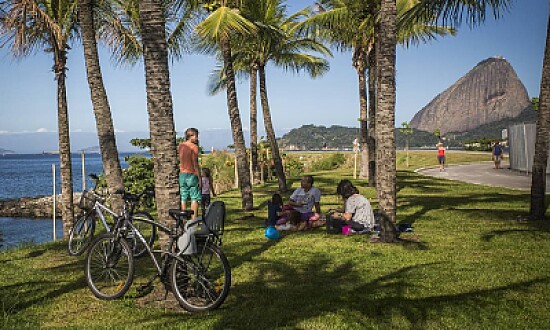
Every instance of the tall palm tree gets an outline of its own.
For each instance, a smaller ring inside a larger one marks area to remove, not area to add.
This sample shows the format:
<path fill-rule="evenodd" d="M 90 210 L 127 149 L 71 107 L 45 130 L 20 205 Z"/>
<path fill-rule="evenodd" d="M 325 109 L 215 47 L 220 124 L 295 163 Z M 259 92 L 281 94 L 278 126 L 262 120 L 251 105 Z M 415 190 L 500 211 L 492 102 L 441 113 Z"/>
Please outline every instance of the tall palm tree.
<path fill-rule="evenodd" d="M 259 2 L 251 1 L 243 8 L 243 15 L 256 25 L 257 33 L 247 35 L 237 36 L 236 40 L 239 46 L 233 52 L 235 68 L 239 72 L 248 72 L 250 77 L 251 99 L 251 131 L 255 131 L 252 124 L 255 120 L 256 106 L 255 100 L 257 84 L 255 80 L 259 77 L 260 95 L 266 133 L 278 180 L 279 191 L 283 192 L 287 191 L 286 178 L 272 122 L 266 83 L 266 67 L 268 63 L 272 63 L 276 66 L 296 72 L 305 71 L 315 78 L 326 72 L 329 66 L 326 60 L 309 53 L 314 52 L 324 55 L 331 55 L 330 51 L 321 44 L 314 40 L 300 35 L 296 28 L 298 19 L 304 16 L 304 12 L 299 12 L 286 18 L 286 8 L 280 0 L 267 0 Z M 251 145 L 251 152 L 257 142 L 252 138 Z M 214 82 L 212 86 L 219 88 L 220 82 Z M 256 135 L 251 132 L 251 137 Z M 224 77 L 217 75 L 215 77 Z"/>
<path fill-rule="evenodd" d="M 360 177 L 367 177 L 369 186 L 375 186 L 375 140 L 374 136 L 375 128 L 375 67 L 376 47 L 374 29 L 374 25 L 380 9 L 380 0 L 365 1 L 357 0 L 326 0 L 316 3 L 315 10 L 316 15 L 308 19 L 304 25 L 321 29 L 322 36 L 332 43 L 336 48 L 343 51 L 352 50 L 352 64 L 358 75 L 360 114 L 361 162 Z M 401 22 L 402 15 L 419 0 L 397 0 L 397 7 L 397 42 L 404 45 L 415 44 L 428 41 L 447 34 L 454 34 L 454 30 L 448 28 L 425 23 L 413 24 L 405 24 Z"/>
<path fill-rule="evenodd" d="M 328 71 L 329 67 L 328 62 L 324 59 L 307 53 L 311 51 L 326 55 L 332 55 L 328 49 L 316 41 L 302 36 L 296 30 L 296 19 L 303 14 L 298 13 L 287 18 L 284 17 L 285 7 L 280 5 L 280 1 L 275 0 L 266 2 L 268 7 L 265 11 L 264 22 L 269 29 L 278 29 L 281 33 L 273 33 L 262 28 L 253 42 L 256 46 L 255 61 L 258 65 L 260 95 L 267 138 L 269 142 L 278 180 L 279 189 L 282 193 L 287 191 L 286 178 L 271 118 L 271 113 L 268 99 L 266 79 L 266 66 L 270 61 L 278 67 L 296 72 L 305 71 L 312 77 L 318 77 Z"/>
<path fill-rule="evenodd" d="M 155 194 L 159 219 L 165 222 L 169 222 L 168 209 L 179 208 L 179 193 L 178 170 L 175 126 L 173 116 L 173 107 L 170 89 L 170 82 L 168 62 L 168 50 L 166 38 L 164 9 L 161 2 L 153 0 L 141 0 L 139 4 L 139 12 L 146 82 L 147 104 L 151 143 L 151 150 L 154 166 L 155 188 Z"/>
<path fill-rule="evenodd" d="M 66 0 L 57 1 L 45 0 L 17 0 L 0 2 L 0 45 L 10 44 L 12 53 L 16 57 L 22 57 L 32 54 L 41 48 L 47 52 L 52 53 L 54 62 L 53 69 L 57 83 L 57 107 L 60 163 L 62 194 L 61 207 L 64 237 L 67 237 L 74 219 L 72 173 L 69 130 L 68 108 L 66 90 L 67 53 L 70 48 L 69 45 L 76 32 L 76 1 Z"/>
<path fill-rule="evenodd" d="M 204 21 L 197 25 L 196 30 L 201 38 L 205 49 L 215 45 L 219 47 L 224 64 L 224 71 L 227 81 L 227 87 L 226 87 L 228 110 L 237 162 L 237 170 L 242 200 L 242 209 L 249 210 L 253 208 L 253 200 L 252 187 L 250 181 L 250 173 L 247 164 L 246 150 L 239 111 L 236 86 L 231 47 L 231 38 L 236 34 L 246 34 L 256 30 L 254 25 L 240 14 L 238 9 L 240 4 L 236 4 L 230 1 L 223 0 L 210 5 L 209 9 L 211 13 Z"/>
<path fill-rule="evenodd" d="M 257 113 L 258 113 L 257 108 L 257 77 L 258 67 L 256 63 L 252 63 L 250 66 L 250 153 L 251 167 L 253 183 L 257 184 L 261 183 L 262 177 L 261 179 L 260 167 L 258 159 L 258 137 L 257 130 L 258 132 Z"/>
<path fill-rule="evenodd" d="M 377 47 L 376 58 L 376 95 L 376 181 L 377 195 L 379 203 L 379 209 L 382 217 L 381 226 L 381 241 L 390 242 L 397 240 L 395 227 L 397 199 L 396 192 L 396 160 L 395 137 L 395 73 L 397 30 L 396 22 L 397 10 L 395 0 L 382 0 L 379 15 L 379 20 L 375 27 Z"/>
<path fill-rule="evenodd" d="M 315 4 L 314 15 L 304 22 L 304 26 L 308 29 L 314 29 L 335 48 L 342 51 L 352 50 L 352 64 L 358 74 L 358 87 L 360 111 L 359 110 L 360 130 L 361 160 L 360 177 L 368 177 L 368 186 L 374 186 L 375 182 L 374 171 L 368 168 L 369 160 L 374 162 L 374 115 L 374 104 L 369 105 L 367 95 L 371 96 L 370 100 L 374 103 L 374 76 L 372 72 L 368 75 L 372 80 L 367 79 L 367 70 L 372 67 L 368 64 L 374 64 L 374 40 L 373 25 L 380 1 L 344 0 L 321 0 Z M 368 81 L 371 88 L 368 94 L 367 87 Z"/>
<path fill-rule="evenodd" d="M 88 82 L 95 118 L 100 150 L 102 156 L 103 168 L 109 190 L 112 192 L 124 188 L 123 178 L 119 158 L 111 112 L 102 76 L 97 47 L 96 36 L 93 1 L 91 0 L 78 0 L 79 10 L 80 25 Z M 121 210 L 122 204 L 122 200 L 120 197 L 114 205 L 115 209 Z"/>
<path fill-rule="evenodd" d="M 532 170 L 531 203 L 530 201 L 530 218 L 534 220 L 544 219 L 546 211 L 546 203 L 545 199 L 546 191 L 546 174 L 549 144 L 550 134 L 550 18 L 549 18 L 544 59 L 542 72 L 542 78 L 540 90 L 538 116 L 536 132 L 536 137 L 534 158 Z"/>

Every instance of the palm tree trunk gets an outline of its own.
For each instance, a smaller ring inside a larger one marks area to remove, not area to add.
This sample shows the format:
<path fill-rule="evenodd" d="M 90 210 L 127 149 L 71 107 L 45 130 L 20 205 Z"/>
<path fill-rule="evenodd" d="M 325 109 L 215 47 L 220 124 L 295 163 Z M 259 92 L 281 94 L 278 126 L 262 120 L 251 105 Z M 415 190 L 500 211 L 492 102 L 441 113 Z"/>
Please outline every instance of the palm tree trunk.
<path fill-rule="evenodd" d="M 360 109 L 360 134 L 361 156 L 360 178 L 368 178 L 368 150 L 367 146 L 368 136 L 368 125 L 367 127 L 368 111 L 367 86 L 366 79 L 366 71 L 365 58 L 360 50 L 355 50 L 355 53 L 353 62 L 358 75 Z"/>
<path fill-rule="evenodd" d="M 396 160 L 395 137 L 395 73 L 396 51 L 396 0 L 382 0 L 381 4 L 379 34 L 377 40 L 380 46 L 377 50 L 376 60 L 377 66 L 376 129 L 376 179 L 377 193 L 382 220 L 381 227 L 381 240 L 385 242 L 393 242 L 397 239 L 395 226 L 396 222 Z"/>
<path fill-rule="evenodd" d="M 368 171 L 368 187 L 376 187 L 376 177 L 375 173 L 376 165 L 376 139 L 375 135 L 376 127 L 376 58 L 376 45 L 370 50 L 368 57 L 369 66 L 368 73 L 368 98 L 369 102 L 368 113 L 367 153 Z"/>
<path fill-rule="evenodd" d="M 238 106 L 237 93 L 234 75 L 230 41 L 228 37 L 224 37 L 221 41 L 222 54 L 226 71 L 227 83 L 227 99 L 228 109 L 232 132 L 237 162 L 238 181 L 241 192 L 243 210 L 251 210 L 253 207 L 253 197 L 248 166 L 246 151 L 242 129 L 242 123 L 240 118 L 240 114 Z"/>
<path fill-rule="evenodd" d="M 115 136 L 111 112 L 102 76 L 95 35 L 93 11 L 92 0 L 79 0 L 79 6 L 81 33 L 88 80 L 96 123 L 100 150 L 102 156 L 103 170 L 106 178 L 109 191 L 113 192 L 120 189 L 124 189 L 124 185 Z M 114 200 L 113 206 L 118 212 L 122 211 L 123 202 L 119 195 L 114 195 L 119 197 Z"/>
<path fill-rule="evenodd" d="M 545 52 L 542 77 L 540 91 L 540 100 L 536 130 L 536 135 L 535 150 L 532 171 L 531 202 L 530 205 L 530 218 L 534 220 L 543 220 L 546 212 L 545 193 L 546 195 L 546 172 L 548 155 L 550 132 L 550 17 L 547 29 L 547 35 Z"/>
<path fill-rule="evenodd" d="M 268 100 L 267 90 L 266 83 L 265 66 L 259 66 L 260 96 L 262 105 L 264 121 L 265 128 L 267 137 L 271 147 L 271 151 L 276 173 L 278 180 L 279 191 L 284 194 L 287 190 L 286 177 L 283 166 L 282 161 L 276 139 L 275 133 L 273 128 Z"/>
<path fill-rule="evenodd" d="M 61 204 L 61 210 L 63 226 L 63 237 L 67 239 L 74 220 L 73 192 L 72 171 L 71 155 L 69 129 L 68 106 L 66 91 L 66 51 L 55 47 L 54 52 L 54 59 L 55 63 L 54 68 L 55 75 L 57 82 L 58 121 L 59 154 L 60 158 L 61 186 L 62 195 Z"/>
<path fill-rule="evenodd" d="M 180 207 L 179 194 L 178 169 L 175 125 L 173 117 L 173 107 L 170 89 L 170 82 L 164 18 L 161 2 L 153 0 L 141 0 L 139 4 L 139 12 L 141 21 L 142 37 L 144 52 L 144 62 L 146 83 L 147 103 L 151 143 L 151 151 L 154 165 L 155 195 L 159 220 L 165 223 L 171 222 L 168 212 L 169 209 L 175 209 Z M 162 236 L 162 241 L 168 238 Z"/>
<path fill-rule="evenodd" d="M 258 160 L 258 148 L 257 125 L 257 64 L 252 64 L 250 72 L 250 142 L 251 164 L 253 180 L 253 184 L 260 184 L 261 180 L 260 175 L 260 170 Z"/>

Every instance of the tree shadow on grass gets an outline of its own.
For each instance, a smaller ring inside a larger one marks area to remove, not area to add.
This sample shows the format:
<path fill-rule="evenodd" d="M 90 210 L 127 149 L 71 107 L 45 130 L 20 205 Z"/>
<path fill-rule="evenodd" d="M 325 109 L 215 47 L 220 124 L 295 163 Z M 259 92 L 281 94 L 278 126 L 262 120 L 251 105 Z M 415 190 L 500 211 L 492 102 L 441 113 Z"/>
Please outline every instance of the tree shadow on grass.
<path fill-rule="evenodd" d="M 483 215 L 491 215 L 491 218 L 509 218 L 522 214 L 521 210 L 513 214 L 510 209 L 500 209 L 494 207 L 504 202 L 502 196 L 492 195 L 488 195 L 484 193 L 473 193 L 467 196 L 461 195 L 448 196 L 444 195 L 438 196 L 417 195 L 413 196 L 409 195 L 400 197 L 400 200 L 408 205 L 404 207 L 420 208 L 412 214 L 405 217 L 401 222 L 412 224 L 419 219 L 423 217 L 429 212 L 435 210 L 455 210 L 463 212 L 472 212 L 472 217 L 479 217 Z M 524 196 L 520 195 L 511 195 L 506 198 L 506 203 L 525 202 Z M 468 209 L 471 205 L 476 203 L 484 203 L 488 205 L 487 209 L 475 208 L 477 209 Z"/>
<path fill-rule="evenodd" d="M 499 236 L 522 234 L 522 236 L 529 236 L 529 240 L 537 241 L 548 240 L 548 231 L 543 231 L 536 229 L 509 229 L 507 230 L 496 230 L 485 233 L 481 237 L 482 240 L 488 242 Z"/>
<path fill-rule="evenodd" d="M 70 292 L 83 289 L 86 285 L 81 259 L 67 256 L 63 258 L 72 258 L 71 262 L 62 262 L 57 265 L 38 270 L 34 273 L 22 278 L 18 278 L 18 281 L 9 285 L 4 285 L 0 287 L 0 296 L 4 305 L 4 310 L 11 314 L 15 314 L 28 308 L 36 304 L 45 303 Z M 44 263 L 40 261 L 32 261 L 39 264 Z"/>
<path fill-rule="evenodd" d="M 427 264 L 405 267 L 366 282 L 362 278 L 351 262 L 345 262 L 338 265 L 330 265 L 331 259 L 321 255 L 315 261 L 311 261 L 297 268 L 283 262 L 270 261 L 259 264 L 255 276 L 243 283 L 233 286 L 229 299 L 218 312 L 220 317 L 214 329 L 237 328 L 247 324 L 259 329 L 296 328 L 304 328 L 303 321 L 313 322 L 317 318 L 336 317 L 349 326 L 356 325 L 360 328 L 390 328 L 396 326 L 392 322 L 396 315 L 404 317 L 412 328 L 423 328 L 432 319 L 447 309 L 464 310 L 465 314 L 474 313 L 468 317 L 473 318 L 479 309 L 490 308 L 499 302 L 503 293 L 509 291 L 525 292 L 529 287 L 541 283 L 549 283 L 549 278 L 540 278 L 487 289 L 465 291 L 455 294 L 446 294 L 415 298 L 410 298 L 409 291 L 414 290 L 415 280 L 436 264 Z"/>

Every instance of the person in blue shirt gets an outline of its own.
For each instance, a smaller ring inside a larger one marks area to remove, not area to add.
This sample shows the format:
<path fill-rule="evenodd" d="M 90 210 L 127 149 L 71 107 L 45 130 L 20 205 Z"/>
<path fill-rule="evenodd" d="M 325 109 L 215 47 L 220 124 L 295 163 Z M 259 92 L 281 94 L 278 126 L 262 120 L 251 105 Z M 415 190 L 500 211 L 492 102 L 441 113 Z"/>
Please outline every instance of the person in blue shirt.
<path fill-rule="evenodd" d="M 503 150 L 501 145 L 499 141 L 496 141 L 495 146 L 494 144 L 492 154 L 495 167 L 495 169 L 500 169 L 500 165 L 502 158 L 503 154 Z"/>

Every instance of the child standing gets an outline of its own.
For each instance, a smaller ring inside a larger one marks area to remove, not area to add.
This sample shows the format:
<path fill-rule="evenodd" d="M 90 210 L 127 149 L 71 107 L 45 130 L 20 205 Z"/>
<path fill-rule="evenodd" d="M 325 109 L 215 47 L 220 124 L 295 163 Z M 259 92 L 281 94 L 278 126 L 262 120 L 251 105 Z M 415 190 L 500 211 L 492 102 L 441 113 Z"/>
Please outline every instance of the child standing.
<path fill-rule="evenodd" d="M 213 180 L 211 176 L 211 172 L 209 168 L 204 167 L 203 169 L 202 167 L 201 180 L 201 189 L 202 197 L 201 202 L 203 213 L 204 215 L 204 212 L 209 205 L 210 205 L 211 199 L 210 192 L 215 197 L 216 195 L 213 188 Z"/>

